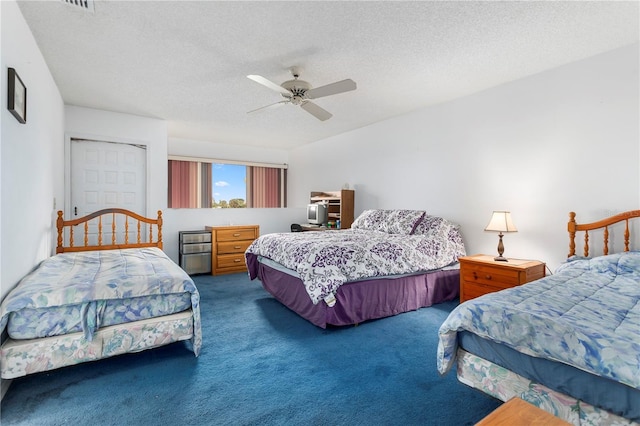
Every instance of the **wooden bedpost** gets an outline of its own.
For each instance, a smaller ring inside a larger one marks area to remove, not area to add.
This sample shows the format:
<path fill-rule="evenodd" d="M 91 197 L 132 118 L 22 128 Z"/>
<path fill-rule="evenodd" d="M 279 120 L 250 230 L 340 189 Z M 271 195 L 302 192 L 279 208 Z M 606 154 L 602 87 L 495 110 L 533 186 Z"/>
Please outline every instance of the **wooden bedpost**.
<path fill-rule="evenodd" d="M 576 226 L 576 222 L 575 218 L 576 214 L 575 212 L 570 212 L 569 215 L 568 229 L 569 235 L 569 252 L 568 257 L 575 256 L 575 242 Z"/>
<path fill-rule="evenodd" d="M 158 231 L 158 247 L 163 250 L 162 235 L 162 224 L 163 226 L 162 211 L 158 209 L 158 217 L 157 221 Z"/>
<path fill-rule="evenodd" d="M 625 221 L 624 244 L 625 247 L 624 250 L 626 252 L 630 251 L 629 250 L 629 221 L 627 218 Z"/>
<path fill-rule="evenodd" d="M 585 230 L 584 243 L 584 257 L 587 258 L 589 257 L 589 231 L 587 230 Z"/>
<path fill-rule="evenodd" d="M 60 253 L 64 250 L 62 249 L 63 245 L 63 223 L 64 221 L 63 216 L 63 212 L 64 211 L 60 210 L 57 213 L 57 219 L 56 223 L 57 229 L 57 242 L 56 253 Z"/>

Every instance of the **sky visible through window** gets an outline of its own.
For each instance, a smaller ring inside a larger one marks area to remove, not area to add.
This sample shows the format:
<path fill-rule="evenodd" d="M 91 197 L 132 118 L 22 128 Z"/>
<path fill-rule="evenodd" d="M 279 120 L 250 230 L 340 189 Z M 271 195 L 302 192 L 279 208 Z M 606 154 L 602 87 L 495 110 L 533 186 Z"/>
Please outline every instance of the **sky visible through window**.
<path fill-rule="evenodd" d="M 246 165 L 223 164 L 215 163 L 212 166 L 212 185 L 213 197 L 216 202 L 223 200 L 228 201 L 232 199 L 241 199 L 246 201 Z"/>

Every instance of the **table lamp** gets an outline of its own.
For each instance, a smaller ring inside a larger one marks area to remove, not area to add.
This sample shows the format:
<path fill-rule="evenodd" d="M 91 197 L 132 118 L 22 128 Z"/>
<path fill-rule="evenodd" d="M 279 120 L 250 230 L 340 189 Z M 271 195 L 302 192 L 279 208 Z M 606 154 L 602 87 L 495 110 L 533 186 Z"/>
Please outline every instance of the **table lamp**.
<path fill-rule="evenodd" d="M 499 232 L 498 257 L 493 258 L 496 261 L 508 261 L 507 258 L 503 257 L 504 250 L 503 239 L 503 232 L 518 232 L 512 221 L 510 212 L 506 211 L 494 211 L 488 225 L 486 226 L 485 231 Z"/>

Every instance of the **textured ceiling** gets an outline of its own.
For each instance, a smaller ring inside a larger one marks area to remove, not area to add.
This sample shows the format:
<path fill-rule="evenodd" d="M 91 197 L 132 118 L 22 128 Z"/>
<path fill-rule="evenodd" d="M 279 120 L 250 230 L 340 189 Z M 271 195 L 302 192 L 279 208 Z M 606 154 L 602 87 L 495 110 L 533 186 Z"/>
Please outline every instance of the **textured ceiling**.
<path fill-rule="evenodd" d="M 95 1 L 95 12 L 88 13 L 58 1 L 18 1 L 19 6 L 32 31 L 66 104 L 116 111 L 168 120 L 169 137 L 286 149 L 342 133 L 424 107 L 460 97 L 612 49 L 639 42 L 639 3 L 611 1 L 530 2 L 332 1 L 279 2 L 275 1 Z M 250 114 L 246 112 L 284 99 L 279 94 L 245 77 L 257 73 L 278 84 L 290 79 L 291 66 L 301 67 L 301 78 L 317 87 L 350 77 L 357 83 L 357 90 L 313 101 L 334 115 L 322 123 L 296 105 L 285 105 Z"/>

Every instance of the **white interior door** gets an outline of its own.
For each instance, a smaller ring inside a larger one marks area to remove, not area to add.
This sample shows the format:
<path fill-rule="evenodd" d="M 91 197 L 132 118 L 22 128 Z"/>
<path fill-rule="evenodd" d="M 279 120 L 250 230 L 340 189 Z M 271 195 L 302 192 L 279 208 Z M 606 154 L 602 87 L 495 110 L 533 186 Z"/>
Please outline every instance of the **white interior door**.
<path fill-rule="evenodd" d="M 70 205 L 71 211 L 67 213 L 66 219 L 78 218 L 98 210 L 106 208 L 124 208 L 146 217 L 146 147 L 131 144 L 77 139 L 70 139 Z M 97 225 L 94 224 L 89 230 L 89 244 L 97 244 Z M 104 235 L 105 231 L 111 232 L 111 226 L 110 219 L 104 218 L 108 221 L 102 223 L 103 229 L 103 244 L 109 244 L 108 237 Z M 80 245 L 84 235 L 84 229 L 74 230 L 74 239 L 75 245 Z M 131 239 L 136 231 L 130 229 L 129 241 L 136 241 Z M 124 231 L 123 224 L 116 224 L 119 230 Z"/>

